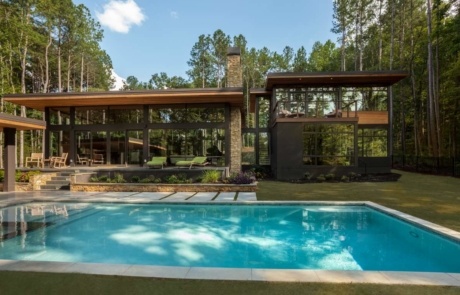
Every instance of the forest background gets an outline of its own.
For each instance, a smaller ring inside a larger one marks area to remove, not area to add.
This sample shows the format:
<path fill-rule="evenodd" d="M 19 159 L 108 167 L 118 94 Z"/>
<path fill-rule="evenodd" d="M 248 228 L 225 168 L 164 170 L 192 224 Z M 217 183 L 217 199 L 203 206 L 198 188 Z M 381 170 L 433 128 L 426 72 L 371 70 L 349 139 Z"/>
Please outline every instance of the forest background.
<path fill-rule="evenodd" d="M 282 52 L 273 51 L 268 48 L 249 48 L 245 35 L 230 36 L 218 28 L 213 32 L 200 35 L 191 49 L 187 77 L 171 76 L 164 72 L 152 74 L 150 81 L 139 81 L 134 75 L 127 77 L 121 90 L 148 89 L 226 87 L 226 55 L 228 46 L 238 46 L 241 50 L 245 96 L 251 88 L 263 87 L 267 73 L 284 71 L 305 72 L 404 70 L 410 75 L 391 89 L 394 122 L 392 156 L 408 156 L 459 159 L 460 127 L 460 0 L 334 0 L 333 20 L 331 31 L 337 35 L 337 41 L 315 42 L 309 52 L 302 46 L 296 49 L 287 45 Z M 3 102 L 3 94 L 60 92 L 107 91 L 112 87 L 112 64 L 109 54 L 100 47 L 103 36 L 103 29 L 83 4 L 76 5 L 70 0 L 2 0 L 0 4 L 0 82 L 1 112 L 39 119 L 43 119 L 42 112 Z M 24 156 L 36 151 L 41 152 L 43 144 L 43 132 L 39 131 L 19 132 L 18 141 L 18 166 L 23 166 Z"/>

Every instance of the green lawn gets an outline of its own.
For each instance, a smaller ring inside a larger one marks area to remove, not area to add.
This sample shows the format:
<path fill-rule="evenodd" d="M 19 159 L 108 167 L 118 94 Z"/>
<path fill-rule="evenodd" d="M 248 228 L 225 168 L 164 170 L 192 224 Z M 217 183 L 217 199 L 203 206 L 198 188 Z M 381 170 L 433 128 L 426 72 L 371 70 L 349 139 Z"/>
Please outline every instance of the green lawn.
<path fill-rule="evenodd" d="M 261 181 L 258 187 L 257 196 L 258 200 L 303 201 L 319 200 L 330 201 L 371 201 L 447 227 L 460 232 L 460 179 L 450 177 L 419 174 L 400 171 L 392 171 L 402 175 L 397 182 L 374 182 L 352 183 L 313 183 L 301 184 L 273 181 Z"/>

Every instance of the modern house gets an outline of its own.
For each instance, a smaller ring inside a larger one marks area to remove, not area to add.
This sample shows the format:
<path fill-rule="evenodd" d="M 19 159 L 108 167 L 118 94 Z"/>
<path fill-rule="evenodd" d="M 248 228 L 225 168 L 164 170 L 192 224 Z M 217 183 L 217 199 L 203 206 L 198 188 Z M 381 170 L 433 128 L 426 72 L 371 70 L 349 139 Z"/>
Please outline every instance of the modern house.
<path fill-rule="evenodd" d="M 4 96 L 6 101 L 45 112 L 46 129 L 45 134 L 45 157 L 69 152 L 69 164 L 78 163 L 81 158 L 97 159 L 98 164 L 113 165 L 135 164 L 141 166 L 154 155 L 166 156 L 172 166 L 177 160 L 197 156 L 207 156 L 213 165 L 229 167 L 231 173 L 256 165 L 269 166 L 277 179 L 298 179 L 309 173 L 388 172 L 390 168 L 391 122 L 391 100 L 389 87 L 406 77 L 406 73 L 397 71 L 377 72 L 291 73 L 272 73 L 267 76 L 265 89 L 251 89 L 249 102 L 245 102 L 243 87 L 239 48 L 230 48 L 228 52 L 227 88 L 185 89 L 175 89 L 136 91 L 29 94 Z"/>

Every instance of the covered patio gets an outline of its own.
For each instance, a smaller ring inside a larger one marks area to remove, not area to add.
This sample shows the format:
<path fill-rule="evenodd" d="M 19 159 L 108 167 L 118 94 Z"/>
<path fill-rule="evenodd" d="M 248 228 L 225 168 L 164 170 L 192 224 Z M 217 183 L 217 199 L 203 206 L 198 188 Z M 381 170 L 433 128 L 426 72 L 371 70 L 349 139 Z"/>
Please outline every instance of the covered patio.
<path fill-rule="evenodd" d="M 7 192 L 15 190 L 15 182 L 16 160 L 16 130 L 45 130 L 46 126 L 45 120 L 43 121 L 27 118 L 1 113 L 0 114 L 0 131 L 3 131 L 4 135 L 4 169 L 5 175 L 4 180 L 3 191 Z"/>

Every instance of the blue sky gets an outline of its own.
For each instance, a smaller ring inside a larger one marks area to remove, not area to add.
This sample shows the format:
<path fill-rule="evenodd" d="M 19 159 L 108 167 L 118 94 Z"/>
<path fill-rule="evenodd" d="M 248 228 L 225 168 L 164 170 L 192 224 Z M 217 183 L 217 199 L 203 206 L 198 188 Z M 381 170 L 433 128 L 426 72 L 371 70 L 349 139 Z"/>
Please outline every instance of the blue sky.
<path fill-rule="evenodd" d="M 201 34 L 211 34 L 218 28 L 231 37 L 241 34 L 245 36 L 249 48 L 254 47 L 260 49 L 265 46 L 272 51 L 282 52 L 284 46 L 291 46 L 296 50 L 303 45 L 309 53 L 314 42 L 324 42 L 329 39 L 336 41 L 337 36 L 330 32 L 332 25 L 332 0 L 287 0 L 283 1 L 265 0 L 234 0 L 230 1 L 196 0 L 78 0 L 73 0 L 75 4 L 83 4 L 89 8 L 93 17 L 101 23 L 104 30 L 104 39 L 101 46 L 111 56 L 115 73 L 124 78 L 131 75 L 146 83 L 154 73 L 165 72 L 170 76 L 177 75 L 188 79 L 186 72 L 189 68 L 187 64 L 191 50 Z"/>

